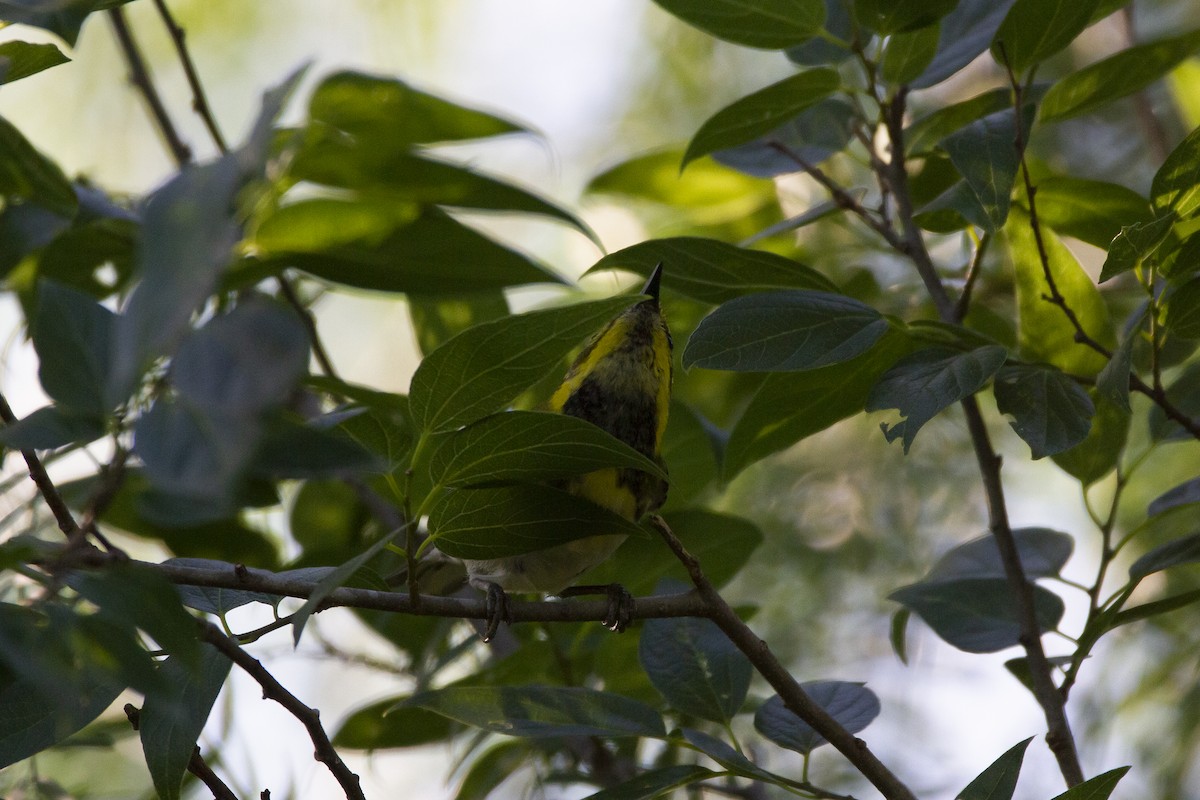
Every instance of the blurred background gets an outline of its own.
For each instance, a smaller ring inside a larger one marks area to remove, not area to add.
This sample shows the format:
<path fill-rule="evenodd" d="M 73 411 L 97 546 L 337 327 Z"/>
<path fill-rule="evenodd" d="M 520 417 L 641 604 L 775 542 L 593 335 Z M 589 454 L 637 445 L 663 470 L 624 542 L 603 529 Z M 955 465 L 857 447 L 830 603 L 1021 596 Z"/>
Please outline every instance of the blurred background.
<path fill-rule="evenodd" d="M 447 153 L 578 211 L 612 251 L 647 238 L 696 229 L 737 242 L 763 197 L 793 214 L 826 198 L 806 180 L 746 181 L 751 205 L 709 201 L 671 212 L 584 193 L 591 178 L 638 154 L 681 146 L 714 110 L 795 70 L 782 55 L 725 44 L 685 26 L 646 0 L 443 0 L 439 3 L 387 0 L 172 0 L 216 116 L 230 141 L 242 139 L 264 92 L 305 61 L 312 64 L 289 116 L 299 119 L 309 87 L 332 71 L 349 68 L 402 78 L 418 87 L 519 121 L 542 133 L 446 149 Z M 730 602 L 761 605 L 753 625 L 802 679 L 865 680 L 881 698 L 884 712 L 862 736 L 923 798 L 949 798 L 1008 747 L 1045 729 L 1039 708 L 1003 665 L 1013 651 L 984 656 L 958 653 L 914 621 L 909 627 L 909 664 L 901 664 L 889 645 L 890 591 L 917 579 L 941 553 L 987 528 L 976 468 L 957 412 L 932 421 L 907 457 L 876 432 L 885 415 L 860 415 L 744 471 L 712 504 L 758 521 L 767 539 L 729 591 Z M 1070 708 L 1087 775 L 1133 763 L 1117 797 L 1200 798 L 1196 752 L 1200 709 L 1195 642 L 1196 612 L 1186 611 L 1108 636 L 1084 670 Z M 64 167 L 116 194 L 143 195 L 175 171 L 139 97 L 131 87 L 106 17 L 90 17 L 68 64 L 0 89 L 0 113 Z M 299 726 L 235 670 L 200 744 L 221 754 L 219 768 L 245 797 L 269 786 L 272 798 L 334 798 L 338 791 Z M 321 713 L 330 729 L 352 708 L 406 689 L 403 665 L 347 612 L 321 613 L 298 650 L 282 632 L 251 647 L 282 682 Z M 320 331 L 345 380 L 404 393 L 419 356 L 401 299 L 339 288 L 317 306 Z M 1026 446 L 994 415 L 1014 525 L 1043 525 L 1073 534 L 1077 549 L 1064 574 L 1085 585 L 1093 578 L 1099 541 L 1076 482 L 1048 461 L 1030 462 Z M 1115 110 L 1059 126 L 1035 138 L 1035 154 L 1060 168 L 1145 190 L 1162 154 L 1138 118 Z M 454 751 L 428 749 L 347 756 L 370 797 L 455 797 Z M 126 738 L 118 760 L 106 751 L 46 754 L 36 768 L 82 798 L 149 796 L 149 779 L 135 739 Z M 196 115 L 173 48 L 151 4 L 128 4 L 127 16 L 183 137 L 201 160 L 215 153 Z M 585 237 L 554 223 L 478 216 L 471 221 L 574 279 L 603 254 Z M 0 296 L 3 389 L 19 417 L 45 404 L 13 296 Z M 1190 60 L 1145 95 L 1171 144 L 1200 121 L 1200 61 Z M 887 294 L 890 281 L 910 281 L 889 262 L 846 242 L 833 224 L 833 234 L 807 233 L 799 244 L 807 262 L 841 276 L 861 265 Z M 1061 59 L 1080 66 L 1128 45 L 1131 21 L 1118 13 L 1089 29 Z M 1133 510 L 1200 467 L 1194 442 L 1162 460 L 1164 474 L 1146 470 L 1128 492 Z M 1197 2 L 1139 2 L 1132 35 L 1152 39 L 1200 18 Z M 913 107 L 966 97 L 1003 82 L 986 54 L 972 69 L 913 99 Z M 1029 751 L 1016 797 L 1048 798 L 1063 788 L 1050 753 L 1039 739 Z M 847 766 L 827 747 L 815 755 L 811 774 L 832 786 Z M 1075 588 L 1054 587 L 1068 601 L 1063 630 L 1077 632 L 1087 598 Z M 584 283 L 598 295 L 624 290 L 626 283 L 607 273 Z M 231 620 L 245 630 L 267 621 L 254 609 L 240 609 Z M 0 31 L 0 39 L 54 40 L 42 32 L 16 28 Z M 1084 266 L 1097 270 L 1104 254 L 1071 242 Z M 283 514 L 270 512 L 254 522 L 284 538 Z M 757 755 L 784 772 L 792 755 L 772 748 Z M 494 796 L 526 797 L 520 774 Z M 540 301 L 528 289 L 509 298 L 517 311 Z M 135 556 L 162 557 L 142 541 L 132 547 Z M 1045 642 L 1050 655 L 1068 648 L 1050 635 Z M 55 476 L 72 477 L 70 461 Z"/>

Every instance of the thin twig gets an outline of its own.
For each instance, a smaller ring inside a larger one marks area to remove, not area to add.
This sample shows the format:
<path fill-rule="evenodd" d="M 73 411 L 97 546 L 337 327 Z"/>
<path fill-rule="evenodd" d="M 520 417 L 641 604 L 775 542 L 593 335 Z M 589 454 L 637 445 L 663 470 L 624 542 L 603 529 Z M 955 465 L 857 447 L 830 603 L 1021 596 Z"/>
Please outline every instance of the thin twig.
<path fill-rule="evenodd" d="M 167 6 L 165 0 L 154 0 L 155 5 L 173 42 L 193 95 L 193 108 L 203 121 L 220 153 L 224 154 L 228 152 L 228 147 L 211 110 L 194 64 L 186 45 L 186 32 L 176 23 Z"/>
<path fill-rule="evenodd" d="M 149 69 L 134 39 L 125 17 L 123 7 L 118 6 L 109 10 L 108 15 L 130 72 L 130 80 L 143 96 L 159 131 L 163 137 L 177 165 L 182 166 L 193 160 L 191 150 L 182 140 L 170 119 L 163 103 L 151 79 Z"/>
<path fill-rule="evenodd" d="M 652 523 L 676 557 L 685 567 L 705 608 L 706 614 L 746 656 L 782 699 L 786 707 L 819 733 L 840 752 L 889 800 L 915 800 L 913 793 L 869 750 L 866 743 L 849 732 L 820 706 L 813 701 L 768 647 L 741 619 L 718 592 L 702 571 L 699 561 L 687 551 L 662 518 L 654 516 Z"/>
<path fill-rule="evenodd" d="M 276 279 L 281 293 L 284 298 L 297 314 L 306 330 L 312 347 L 314 356 L 325 375 L 332 378 L 337 378 L 337 373 L 329 356 L 321 341 L 313 314 L 302 302 L 285 276 L 281 273 Z"/>
<path fill-rule="evenodd" d="M 50 477 L 41 461 L 33 450 L 20 450 L 21 454 L 27 465 L 29 475 L 54 516 L 59 528 L 72 543 L 83 540 L 83 532 Z M 18 420 L 4 396 L 0 394 L 0 418 L 6 426 L 14 423 Z"/>
<path fill-rule="evenodd" d="M 197 745 L 188 761 L 187 770 L 203 783 L 213 795 L 214 800 L 239 800 L 233 792 L 213 771 L 204 760 Z M 141 709 L 128 703 L 122 708 L 125 714 L 135 732 L 140 730 L 140 717 Z"/>
<path fill-rule="evenodd" d="M 991 240 L 991 234 L 985 232 L 980 239 L 967 269 L 963 289 L 955 306 L 954 319 L 955 323 L 961 323 L 966 316 L 969 309 L 973 288 L 982 270 L 982 262 Z"/>
<path fill-rule="evenodd" d="M 281 705 L 306 727 L 315 749 L 314 758 L 326 766 L 340 785 L 348 800 L 366 800 L 360 785 L 359 776 L 350 770 L 338 755 L 320 722 L 319 712 L 303 703 L 289 691 L 255 658 L 239 646 L 235 640 L 227 636 L 213 623 L 205 622 L 202 626 L 201 638 L 215 647 L 262 686 L 264 699 L 273 700 Z"/>

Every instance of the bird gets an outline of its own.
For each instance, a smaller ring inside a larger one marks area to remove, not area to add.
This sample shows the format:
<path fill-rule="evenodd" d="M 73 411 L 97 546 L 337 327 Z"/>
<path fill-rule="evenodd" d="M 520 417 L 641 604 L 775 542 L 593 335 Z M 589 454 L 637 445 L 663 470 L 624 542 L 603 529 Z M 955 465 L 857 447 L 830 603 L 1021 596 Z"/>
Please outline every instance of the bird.
<path fill-rule="evenodd" d="M 659 302 L 663 268 L 659 262 L 641 292 L 649 296 L 619 314 L 587 342 L 548 401 L 548 410 L 588 420 L 666 469 L 660 454 L 667 425 L 673 374 L 671 335 Z M 607 559 L 626 538 L 621 534 L 586 537 L 525 554 L 484 560 L 464 560 L 470 585 L 487 593 L 487 623 L 482 639 L 490 641 L 501 621 L 508 621 L 507 592 L 535 592 L 558 596 L 603 593 L 610 599 L 605 626 L 622 632 L 632 616 L 632 598 L 620 584 L 601 586 L 571 586 L 587 570 Z M 662 478 L 633 468 L 606 468 L 563 479 L 558 486 L 634 522 L 665 504 L 669 484 Z"/>

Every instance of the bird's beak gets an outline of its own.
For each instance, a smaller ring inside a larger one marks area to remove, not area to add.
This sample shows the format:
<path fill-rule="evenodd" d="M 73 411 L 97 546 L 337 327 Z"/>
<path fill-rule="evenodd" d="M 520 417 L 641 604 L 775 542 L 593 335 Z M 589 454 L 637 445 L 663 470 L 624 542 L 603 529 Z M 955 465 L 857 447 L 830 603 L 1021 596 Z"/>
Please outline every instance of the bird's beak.
<path fill-rule="evenodd" d="M 660 296 L 660 287 L 663 265 L 660 261 L 656 266 L 646 283 L 641 293 L 650 296 L 657 304 Z"/>

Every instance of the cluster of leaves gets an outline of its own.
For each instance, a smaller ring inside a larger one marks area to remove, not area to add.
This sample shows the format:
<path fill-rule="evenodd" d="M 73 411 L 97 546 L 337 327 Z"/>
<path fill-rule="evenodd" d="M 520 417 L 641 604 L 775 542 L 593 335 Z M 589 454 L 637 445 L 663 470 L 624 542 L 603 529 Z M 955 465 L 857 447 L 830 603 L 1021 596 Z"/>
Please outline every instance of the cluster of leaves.
<path fill-rule="evenodd" d="M 672 488 L 664 518 L 718 587 L 732 580 L 763 538 L 752 521 L 716 510 L 722 487 L 752 465 L 858 413 L 898 410 L 882 434 L 908 451 L 927 422 L 984 393 L 1037 460 L 1048 455 L 1086 490 L 1109 480 L 1113 511 L 1096 519 L 1103 555 L 1075 650 L 1052 660 L 1063 700 L 1103 634 L 1200 601 L 1196 588 L 1125 608 L 1145 577 L 1200 559 L 1200 533 L 1178 529 L 1200 498 L 1200 477 L 1165 492 L 1118 541 L 1116 507 L 1131 474 L 1162 446 L 1196 438 L 1200 278 L 1200 131 L 1184 138 L 1159 167 L 1145 196 L 1120 184 L 1059 174 L 1025 149 L 1045 128 L 1102 110 L 1151 84 L 1200 48 L 1198 31 L 1144 43 L 1042 85 L 1034 75 L 1119 1 L 841 0 L 657 0 L 666 11 L 723 40 L 786 53 L 798 72 L 713 114 L 682 151 L 637 157 L 595 178 L 589 191 L 679 213 L 679 232 L 605 255 L 589 270 L 645 274 L 664 262 L 664 306 L 682 348 L 664 453 Z M 432 551 L 475 559 L 514 555 L 602 532 L 630 534 L 615 556 L 581 581 L 623 584 L 635 594 L 678 590 L 686 570 L 645 530 L 545 483 L 604 467 L 661 468 L 604 432 L 573 418 L 536 411 L 581 340 L 637 298 L 583 299 L 562 288 L 554 306 L 512 315 L 504 290 L 564 281 L 544 265 L 468 225 L 464 212 L 539 215 L 596 238 L 574 214 L 522 188 L 435 154 L 435 145 L 528 132 L 517 123 L 422 92 L 395 79 L 346 71 L 322 77 L 297 128 L 275 124 L 300 75 L 266 95 L 258 122 L 239 149 L 182 169 L 148 197 L 128 202 L 66 175 L 10 124 L 0 119 L 0 271 L 22 302 L 49 405 L 0 429 L 6 449 L 57 456 L 84 447 L 116 454 L 96 475 L 59 488 L 85 523 L 162 543 L 180 567 L 257 568 L 311 581 L 309 600 L 285 618 L 297 639 L 330 591 L 347 584 L 385 589 Z M 583 624 L 513 627 L 493 660 L 461 644 L 461 621 L 358 610 L 359 617 L 400 653 L 417 689 L 358 709 L 336 731 L 335 746 L 370 751 L 463 738 L 471 742 L 460 798 L 480 797 L 530 762 L 544 766 L 543 780 L 603 786 L 597 797 L 651 797 L 688 784 L 739 777 L 810 797 L 830 790 L 767 769 L 746 758 L 733 727 L 751 697 L 752 662 L 708 619 L 651 619 L 620 639 Z M 60 744 L 100 715 L 125 688 L 145 696 L 138 727 L 158 795 L 178 798 L 194 745 L 231 664 L 197 637 L 194 612 L 218 616 L 256 601 L 278 609 L 280 596 L 238 589 L 176 588 L 145 564 L 71 569 L 87 524 L 64 550 L 42 517 L 0 544 L 0 707 L 0 764 L 10 764 Z M 919 581 L 895 590 L 894 646 L 903 659 L 910 612 L 955 648 L 990 653 L 1027 642 L 1018 594 L 992 535 L 951 548 Z M 342 381 L 325 354 L 306 307 L 329 286 L 403 295 L 423 358 L 403 396 Z M 1040 634 L 1059 627 L 1065 600 L 1049 588 L 1073 554 L 1072 535 L 1035 526 L 1012 531 Z M 882 291 L 876 274 L 833 263 L 811 268 L 794 232 L 817 235 L 848 218 L 858 244 L 913 271 L 899 293 Z M 773 177 L 807 171 L 835 195 L 832 203 L 787 220 L 773 206 L 753 249 L 724 242 L 751 211 L 760 219 Z M 832 679 L 805 684 L 806 692 L 849 732 L 861 731 L 881 708 L 862 684 Z M 825 740 L 777 697 L 750 703 L 758 734 L 805 757 Z M 991 50 L 993 86 L 976 96 L 909 115 L 931 89 Z M 119 3 L 94 2 L 53 10 L 0 8 L 0 18 L 47 27 L 71 43 L 88 13 Z M 964 788 L 964 797 L 1011 798 L 1026 741 Z M 17 42 L 0 48 L 8 81 L 62 62 L 59 50 Z M 245 521 L 248 510 L 280 506 L 285 495 L 295 559 Z M 1063 238 L 1108 250 L 1098 289 Z M 970 254 L 963 274 L 929 259 L 930 247 L 952 241 Z M 1074 786 L 1063 798 L 1107 798 L 1122 769 Z M 1133 542 L 1143 551 L 1116 589 L 1104 583 L 1109 565 Z M 1037 660 L 1021 656 L 1008 667 L 1032 688 Z"/>

